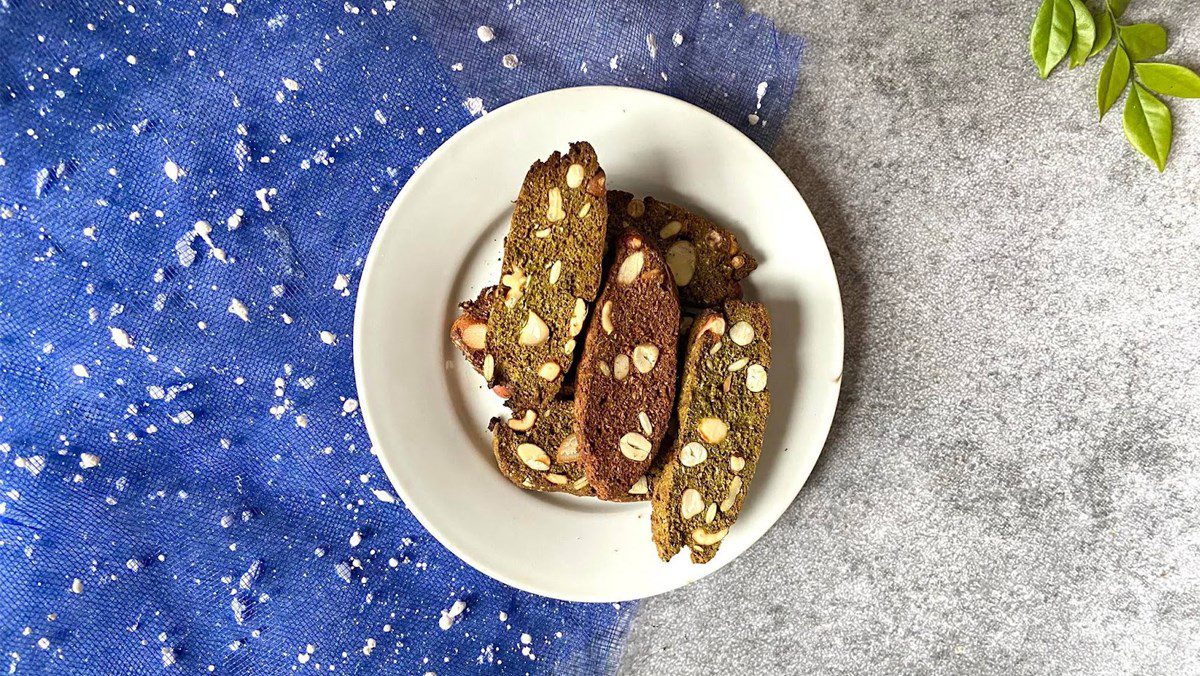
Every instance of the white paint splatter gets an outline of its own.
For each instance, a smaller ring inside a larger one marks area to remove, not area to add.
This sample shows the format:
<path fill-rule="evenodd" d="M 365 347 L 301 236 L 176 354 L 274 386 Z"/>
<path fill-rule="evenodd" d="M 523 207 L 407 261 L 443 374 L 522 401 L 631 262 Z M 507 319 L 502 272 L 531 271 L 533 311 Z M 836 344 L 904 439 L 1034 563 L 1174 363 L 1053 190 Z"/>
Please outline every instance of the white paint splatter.
<path fill-rule="evenodd" d="M 386 503 L 395 503 L 395 498 L 389 491 L 382 489 L 372 489 L 372 491 L 379 501 Z"/>
<path fill-rule="evenodd" d="M 222 6 L 222 11 L 227 14 L 233 16 L 237 16 L 238 12 L 236 7 L 232 2 L 227 2 Z"/>
<path fill-rule="evenodd" d="M 380 109 L 376 109 L 374 113 L 374 119 L 380 124 L 387 124 L 388 119 Z"/>
<path fill-rule="evenodd" d="M 656 59 L 658 51 L 658 46 L 656 37 L 652 32 L 646 35 L 646 42 L 649 53 L 652 60 Z"/>
<path fill-rule="evenodd" d="M 337 340 L 336 335 L 331 332 L 322 330 L 319 335 L 321 342 L 328 345 L 332 345 L 336 344 Z"/>
<path fill-rule="evenodd" d="M 72 368 L 74 375 L 81 378 L 89 378 L 90 376 L 88 369 L 84 365 L 80 364 L 75 364 Z"/>
<path fill-rule="evenodd" d="M 131 349 L 134 345 L 132 340 L 127 332 L 120 328 L 114 327 L 109 327 L 112 342 L 122 349 Z"/>
<path fill-rule="evenodd" d="M 175 162 L 172 159 L 168 158 L 164 164 L 164 171 L 168 178 L 174 182 L 178 182 L 179 178 L 186 175 L 186 172 Z"/>
<path fill-rule="evenodd" d="M 356 531 L 349 537 L 349 544 L 351 548 L 356 547 L 360 544 L 362 540 L 362 536 L 360 532 Z"/>
<path fill-rule="evenodd" d="M 126 60 L 126 62 L 130 64 L 131 65 L 135 65 L 137 64 L 137 60 L 136 56 L 132 55 L 127 55 Z"/>
<path fill-rule="evenodd" d="M 227 311 L 229 313 L 236 315 L 245 322 L 250 322 L 250 320 L 246 306 L 237 298 L 231 298 Z"/>
<path fill-rule="evenodd" d="M 276 188 L 260 188 L 255 191 L 255 194 L 260 203 L 260 207 L 265 211 L 272 211 L 272 206 L 267 199 L 270 197 L 274 197 L 277 193 Z"/>
<path fill-rule="evenodd" d="M 448 609 L 442 611 L 439 620 L 439 627 L 444 631 L 449 630 L 467 608 L 467 604 L 460 599 L 455 601 L 453 605 Z"/>
<path fill-rule="evenodd" d="M 290 78 L 283 77 L 282 80 L 283 85 L 290 91 L 295 92 L 300 89 L 300 84 L 296 81 Z"/>
<path fill-rule="evenodd" d="M 747 116 L 747 119 L 750 126 L 754 126 L 760 122 L 760 117 L 758 113 L 761 109 L 763 99 L 768 89 L 768 83 L 764 81 L 758 84 L 756 90 L 757 99 L 756 104 L 755 111 Z"/>
<path fill-rule="evenodd" d="M 359 403 L 357 399 L 353 398 L 347 398 L 343 403 L 342 407 L 344 412 L 348 414 L 352 413 L 358 409 Z"/>
<path fill-rule="evenodd" d="M 682 33 L 676 30 L 672 37 L 672 42 L 675 47 L 681 46 L 684 40 L 684 37 Z"/>
<path fill-rule="evenodd" d="M 94 468 L 100 464 L 100 457 L 94 454 L 85 452 L 80 454 L 79 466 L 84 469 Z"/>
<path fill-rule="evenodd" d="M 518 57 L 512 53 L 503 55 L 502 60 L 502 65 L 508 69 L 515 69 L 519 64 Z"/>
<path fill-rule="evenodd" d="M 470 97 L 465 100 L 464 105 L 468 111 L 473 116 L 478 116 L 487 112 L 484 107 L 482 99 L 478 97 Z"/>
<path fill-rule="evenodd" d="M 78 578 L 74 578 L 71 587 L 71 591 L 76 594 L 82 594 L 84 587 L 82 581 Z"/>
<path fill-rule="evenodd" d="M 614 55 L 609 62 L 610 69 L 614 71 L 618 70 L 618 63 L 619 55 Z"/>

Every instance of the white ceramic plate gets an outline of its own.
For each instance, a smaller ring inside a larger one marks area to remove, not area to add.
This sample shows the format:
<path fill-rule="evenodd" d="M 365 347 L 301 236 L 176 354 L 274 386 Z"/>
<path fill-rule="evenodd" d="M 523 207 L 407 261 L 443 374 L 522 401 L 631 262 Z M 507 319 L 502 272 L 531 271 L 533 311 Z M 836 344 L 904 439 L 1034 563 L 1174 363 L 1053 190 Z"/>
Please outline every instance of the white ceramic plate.
<path fill-rule="evenodd" d="M 585 87 L 548 92 L 511 103 L 474 121 L 440 147 L 409 180 L 384 217 L 369 254 L 358 293 L 354 335 L 354 357 L 359 399 L 372 441 L 389 478 L 409 509 L 440 542 L 474 568 L 519 589 L 558 599 L 594 602 L 628 601 L 672 590 L 719 570 L 758 540 L 789 506 L 805 482 L 824 444 L 838 396 L 843 354 L 842 312 L 836 278 L 823 238 L 801 196 L 773 161 L 742 133 L 704 110 L 662 94 L 617 87 Z M 747 297 L 767 303 L 773 320 L 772 410 L 762 457 L 744 508 L 712 563 L 693 566 L 685 549 L 669 563 L 660 562 L 651 539 L 648 503 L 622 504 L 521 490 L 500 475 L 492 459 L 487 422 L 503 408 L 450 343 L 447 331 L 460 303 L 495 281 L 512 202 L 531 163 L 577 140 L 591 141 L 608 176 L 608 186 L 689 206 L 731 228 L 762 263 L 745 285 Z"/>

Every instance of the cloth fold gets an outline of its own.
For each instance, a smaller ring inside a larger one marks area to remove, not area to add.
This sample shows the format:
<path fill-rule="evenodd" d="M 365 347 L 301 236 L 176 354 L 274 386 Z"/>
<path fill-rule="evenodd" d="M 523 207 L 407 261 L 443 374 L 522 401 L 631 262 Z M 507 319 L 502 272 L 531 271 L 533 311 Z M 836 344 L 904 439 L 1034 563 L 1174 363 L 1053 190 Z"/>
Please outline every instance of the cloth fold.
<path fill-rule="evenodd" d="M 272 674 L 290 670 L 422 673 L 595 673 L 613 670 L 634 606 L 559 603 L 514 590 L 473 571 L 440 546 L 397 501 L 374 456 L 359 414 L 351 362 L 352 307 L 363 260 L 384 211 L 415 168 L 443 141 L 483 112 L 536 91 L 582 84 L 619 84 L 657 89 L 702 105 L 767 145 L 783 119 L 798 71 L 802 43 L 730 2 L 526 2 L 138 3 L 0 5 L 0 254 L 0 568 L 0 644 L 12 672 L 151 673 L 159 669 Z M 486 44 L 475 33 L 482 24 L 496 35 Z"/>

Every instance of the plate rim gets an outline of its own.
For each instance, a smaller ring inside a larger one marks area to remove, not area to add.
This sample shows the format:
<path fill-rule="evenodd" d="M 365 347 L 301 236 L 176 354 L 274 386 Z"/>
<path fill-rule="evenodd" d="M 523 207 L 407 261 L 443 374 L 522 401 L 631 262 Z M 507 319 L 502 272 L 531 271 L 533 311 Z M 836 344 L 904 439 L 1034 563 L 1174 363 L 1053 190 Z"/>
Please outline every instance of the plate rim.
<path fill-rule="evenodd" d="M 767 152 L 734 126 L 704 108 L 661 92 L 637 88 L 611 85 L 588 85 L 549 90 L 509 102 L 468 123 L 440 145 L 422 161 L 389 205 L 376 229 L 363 266 L 356 295 L 352 334 L 353 340 L 352 357 L 356 391 L 365 427 L 372 445 L 379 449 L 374 454 L 405 507 L 428 533 L 465 564 L 495 580 L 516 589 L 541 596 L 570 602 L 601 603 L 623 602 L 648 598 L 676 590 L 708 576 L 742 555 L 756 544 L 775 526 L 803 489 L 824 452 L 840 400 L 841 374 L 844 370 L 845 331 L 844 314 L 840 285 L 825 236 L 802 195 L 790 178 Z M 815 423 L 821 427 L 821 445 L 803 480 L 788 499 L 768 508 L 769 526 L 740 552 L 721 564 L 696 576 L 680 577 L 673 585 L 632 598 L 587 598 L 532 589 L 492 566 L 485 560 L 467 553 L 438 529 L 419 506 L 413 504 L 399 477 L 399 472 L 389 460 L 380 442 L 365 384 L 367 379 L 362 351 L 365 343 L 365 300 L 376 276 L 372 272 L 378 265 L 385 233 L 394 228 L 395 214 L 439 157 L 448 154 L 486 126 L 485 121 L 501 113 L 508 115 L 521 108 L 549 99 L 580 91 L 606 95 L 643 97 L 697 112 L 733 132 L 734 142 L 749 147 L 767 160 L 772 170 L 782 177 L 795 193 L 822 243 L 821 252 L 831 274 L 832 288 L 836 296 L 837 331 L 836 336 L 838 379 L 831 384 L 832 404 Z"/>

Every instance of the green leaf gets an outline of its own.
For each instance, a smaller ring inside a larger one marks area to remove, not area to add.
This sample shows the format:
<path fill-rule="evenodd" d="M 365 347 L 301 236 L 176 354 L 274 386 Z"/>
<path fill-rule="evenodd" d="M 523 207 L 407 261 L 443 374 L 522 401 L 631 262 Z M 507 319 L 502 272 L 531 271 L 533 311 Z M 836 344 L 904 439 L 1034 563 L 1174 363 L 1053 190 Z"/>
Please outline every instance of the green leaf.
<path fill-rule="evenodd" d="M 1120 38 L 1129 53 L 1129 57 L 1134 61 L 1143 61 L 1163 53 L 1167 47 L 1167 34 L 1165 28 L 1157 24 L 1142 23 L 1129 26 L 1121 26 L 1119 30 Z"/>
<path fill-rule="evenodd" d="M 1161 173 L 1165 168 L 1172 141 L 1172 120 L 1169 108 L 1144 87 L 1135 83 L 1127 98 L 1124 114 L 1124 130 L 1129 143 L 1136 149 L 1152 160 Z"/>
<path fill-rule="evenodd" d="M 1111 15 L 1106 11 L 1102 11 L 1096 19 L 1096 36 L 1092 50 L 1089 56 L 1094 56 L 1098 54 L 1110 43 L 1113 31 L 1113 27 Z"/>
<path fill-rule="evenodd" d="M 1138 77 L 1146 87 L 1160 94 L 1184 98 L 1200 98 L 1200 75 L 1185 67 L 1166 63 L 1140 63 L 1135 66 Z"/>
<path fill-rule="evenodd" d="M 1069 0 L 1073 8 L 1074 20 L 1074 37 L 1069 51 L 1070 55 L 1070 62 L 1069 67 L 1072 69 L 1084 64 L 1091 54 L 1096 35 L 1096 25 L 1092 15 L 1082 0 Z"/>
<path fill-rule="evenodd" d="M 1108 7 L 1118 19 L 1120 18 L 1126 10 L 1129 4 L 1130 0 L 1107 0 Z"/>
<path fill-rule="evenodd" d="M 1119 98 L 1128 84 L 1130 72 L 1130 61 L 1123 48 L 1118 45 L 1109 54 L 1103 66 L 1097 86 L 1097 102 L 1101 119 Z"/>
<path fill-rule="evenodd" d="M 1030 34 L 1030 49 L 1031 55 L 1042 79 L 1047 78 L 1052 70 L 1066 55 L 1071 44 L 1075 17 L 1070 0 L 1043 0 Z"/>

